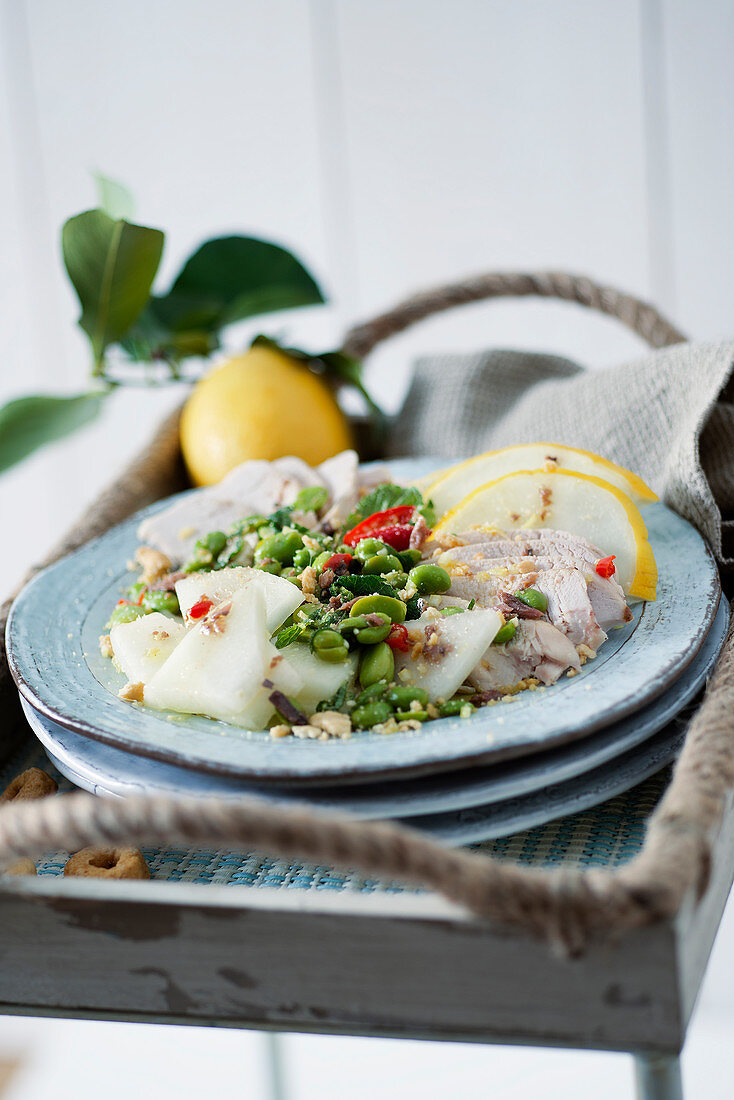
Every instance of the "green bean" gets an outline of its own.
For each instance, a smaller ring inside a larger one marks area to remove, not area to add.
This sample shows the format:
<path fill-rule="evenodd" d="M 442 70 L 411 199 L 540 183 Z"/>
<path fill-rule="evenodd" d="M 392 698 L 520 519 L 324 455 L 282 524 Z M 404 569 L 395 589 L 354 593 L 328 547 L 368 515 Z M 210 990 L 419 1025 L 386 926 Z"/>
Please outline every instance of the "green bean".
<path fill-rule="evenodd" d="M 315 632 L 311 642 L 312 650 L 319 659 L 329 663 L 341 663 L 347 658 L 349 650 L 346 641 L 339 632 L 327 628 L 323 628 Z"/>
<path fill-rule="evenodd" d="M 370 728 L 388 721 L 392 714 L 391 708 L 386 703 L 376 700 L 356 707 L 352 712 L 351 717 L 353 725 L 358 728 Z"/>
<path fill-rule="evenodd" d="M 517 619 L 510 619 L 500 628 L 492 642 L 493 645 L 501 645 L 511 641 L 515 635 L 517 627 Z"/>
<path fill-rule="evenodd" d="M 352 606 L 350 614 L 354 617 L 362 616 L 372 613 L 378 613 L 387 615 L 393 623 L 401 623 L 405 620 L 406 612 L 406 605 L 399 599 L 376 593 L 362 597 Z"/>
<path fill-rule="evenodd" d="M 409 574 L 409 578 L 413 583 L 419 595 L 430 595 L 446 592 L 451 586 L 451 578 L 447 571 L 437 565 L 425 563 L 414 567 Z"/>
<path fill-rule="evenodd" d="M 439 705 L 438 709 L 441 717 L 459 717 L 463 709 L 468 707 L 472 713 L 475 708 L 467 699 L 460 698 L 453 698 Z"/>
<path fill-rule="evenodd" d="M 366 560 L 362 571 L 364 574 L 381 575 L 391 573 L 404 573 L 400 559 L 396 555 L 388 554 L 378 554 Z"/>
<path fill-rule="evenodd" d="M 392 681 L 394 674 L 394 657 L 392 649 L 386 642 L 381 642 L 364 649 L 360 662 L 359 675 L 360 682 L 363 688 L 383 680 L 387 682 Z"/>
<path fill-rule="evenodd" d="M 388 690 L 386 697 L 387 701 L 396 708 L 403 710 L 409 710 L 411 702 L 417 701 L 424 707 L 428 702 L 428 697 L 427 693 L 424 689 L 407 685 L 395 685 Z"/>

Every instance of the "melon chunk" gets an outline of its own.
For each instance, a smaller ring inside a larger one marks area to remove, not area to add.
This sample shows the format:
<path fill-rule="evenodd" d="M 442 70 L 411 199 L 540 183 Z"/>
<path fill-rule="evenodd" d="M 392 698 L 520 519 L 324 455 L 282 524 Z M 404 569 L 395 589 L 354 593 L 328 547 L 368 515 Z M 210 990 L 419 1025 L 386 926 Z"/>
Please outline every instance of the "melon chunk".
<path fill-rule="evenodd" d="M 130 682 L 147 683 L 165 662 L 185 635 L 186 631 L 182 623 L 159 612 L 154 612 L 129 622 L 116 624 L 109 633 L 115 662 Z"/>
<path fill-rule="evenodd" d="M 274 688 L 263 683 L 270 680 L 274 685 L 273 673 L 277 670 L 279 682 L 287 686 L 290 694 L 302 688 L 302 678 L 283 661 L 274 659 L 281 656 L 269 640 L 263 591 L 258 585 L 248 585 L 214 608 L 203 621 L 190 629 L 169 658 L 144 688 L 144 703 L 151 707 L 207 716 L 253 730 L 264 729 L 274 709 L 268 697 Z"/>
<path fill-rule="evenodd" d="M 398 682 L 423 688 L 431 701 L 450 698 L 478 663 L 504 622 L 502 614 L 492 609 L 468 611 L 444 617 L 432 607 L 419 618 L 406 624 L 411 640 L 423 643 L 422 653 L 413 659 L 412 653 L 395 653 Z M 437 638 L 436 644 L 429 644 L 433 635 Z"/>
<path fill-rule="evenodd" d="M 280 627 L 285 620 L 304 600 L 303 594 L 294 584 L 285 579 L 251 567 L 233 567 L 220 570 L 192 574 L 178 581 L 175 586 L 182 614 L 187 623 L 190 608 L 204 596 L 216 603 L 230 599 L 236 593 L 253 586 L 257 587 L 264 595 L 267 630 L 271 633 Z"/>
<path fill-rule="evenodd" d="M 312 714 L 318 703 L 331 698 L 343 684 L 356 676 L 358 654 L 350 654 L 346 661 L 339 663 L 330 663 L 322 661 L 312 653 L 308 644 L 295 642 L 280 651 L 285 657 L 289 671 L 299 674 L 303 685 L 294 693 L 281 686 L 280 680 L 275 681 L 277 686 L 308 714 Z"/>
<path fill-rule="evenodd" d="M 638 506 L 658 499 L 652 490 L 634 473 L 591 452 L 553 443 L 536 443 L 509 447 L 479 455 L 444 471 L 426 488 L 439 516 L 455 506 L 464 498 L 482 485 L 518 471 L 543 469 L 548 470 L 561 469 L 601 478 L 628 495 Z"/>

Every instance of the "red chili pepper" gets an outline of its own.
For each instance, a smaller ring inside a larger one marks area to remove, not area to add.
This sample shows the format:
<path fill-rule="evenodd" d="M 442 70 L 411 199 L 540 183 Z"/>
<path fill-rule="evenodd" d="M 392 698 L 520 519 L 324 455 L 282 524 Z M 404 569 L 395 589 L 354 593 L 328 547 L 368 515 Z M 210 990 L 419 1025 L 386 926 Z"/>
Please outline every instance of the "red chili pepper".
<path fill-rule="evenodd" d="M 595 568 L 597 574 L 604 578 L 611 578 L 615 573 L 615 569 L 614 560 L 617 555 L 612 555 L 601 559 L 596 563 Z"/>
<path fill-rule="evenodd" d="M 199 619 L 205 616 L 213 606 L 213 601 L 207 597 L 204 596 L 191 607 L 189 611 L 189 617 L 192 619 Z"/>
<path fill-rule="evenodd" d="M 403 652 L 408 652 L 411 648 L 411 643 L 409 639 L 407 628 L 401 624 L 393 624 L 387 637 L 386 640 L 391 649 Z"/>
<path fill-rule="evenodd" d="M 358 524 L 345 535 L 343 540 L 346 545 L 354 546 L 363 539 L 370 538 L 378 538 L 390 545 L 395 549 L 406 549 L 408 545 L 412 526 L 410 522 L 416 510 L 413 505 L 398 506 L 373 514 Z"/>
<path fill-rule="evenodd" d="M 330 568 L 337 576 L 341 576 L 349 572 L 349 566 L 353 559 L 351 554 L 345 553 L 335 553 L 326 561 L 322 567 L 322 572 Z"/>

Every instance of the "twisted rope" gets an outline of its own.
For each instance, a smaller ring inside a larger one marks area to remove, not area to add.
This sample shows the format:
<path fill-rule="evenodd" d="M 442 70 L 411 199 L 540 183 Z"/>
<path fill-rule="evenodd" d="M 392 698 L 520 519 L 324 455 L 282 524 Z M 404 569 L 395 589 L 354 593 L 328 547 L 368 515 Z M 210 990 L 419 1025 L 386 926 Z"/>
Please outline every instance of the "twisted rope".
<path fill-rule="evenodd" d="M 351 329 L 345 338 L 343 351 L 359 360 L 365 358 L 377 345 L 431 315 L 457 306 L 491 298 L 535 296 L 565 300 L 596 310 L 616 318 L 656 349 L 685 341 L 685 337 L 651 305 L 611 287 L 600 285 L 588 278 L 557 272 L 522 273 L 494 272 L 469 278 L 456 283 L 421 292 L 409 298 L 391 310 Z"/>
<path fill-rule="evenodd" d="M 701 895 L 709 878 L 712 839 L 734 785 L 734 739 L 730 720 L 734 696 L 734 636 L 730 633 L 703 703 L 693 722 L 669 789 L 650 820 L 645 845 L 635 860 L 616 872 L 595 870 L 551 871 L 521 868 L 484 856 L 448 849 L 415 831 L 386 823 L 368 823 L 298 807 L 273 807 L 251 798 L 240 801 L 134 797 L 123 801 L 76 794 L 23 803 L 10 803 L 0 810 L 0 859 L 62 847 L 72 851 L 92 844 L 177 843 L 252 849 L 418 884 L 437 891 L 478 917 L 518 926 L 572 954 L 581 954 L 592 940 L 674 915 L 691 889 Z M 421 294 L 348 334 L 344 349 L 361 358 L 377 344 L 433 312 L 486 297 L 533 294 L 575 301 L 619 318 L 655 347 L 682 341 L 682 335 L 649 306 L 627 295 L 571 276 L 551 273 L 538 275 L 492 274 Z M 158 430 L 155 440 L 99 498 L 43 564 L 56 560 L 148 503 L 181 487 L 177 410 Z M 0 642 L 0 709 L 19 707 Z M 0 611 L 0 637 L 7 614 L 8 603 Z"/>

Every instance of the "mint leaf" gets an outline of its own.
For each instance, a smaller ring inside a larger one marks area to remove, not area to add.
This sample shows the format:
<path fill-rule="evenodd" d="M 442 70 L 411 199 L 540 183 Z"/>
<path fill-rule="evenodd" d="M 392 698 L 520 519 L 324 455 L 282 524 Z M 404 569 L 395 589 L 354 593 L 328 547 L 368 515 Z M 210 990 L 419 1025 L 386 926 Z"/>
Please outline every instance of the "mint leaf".
<path fill-rule="evenodd" d="M 15 399 L 0 407 L 0 472 L 19 462 L 43 445 L 60 439 L 95 419 L 99 413 L 108 391 L 102 390 L 75 396 L 55 396 L 35 395 Z"/>
<path fill-rule="evenodd" d="M 435 512 L 430 501 L 426 502 L 418 489 L 411 487 L 406 487 L 388 483 L 382 483 L 362 498 L 352 514 L 347 518 L 345 525 L 348 529 L 375 513 L 399 506 L 413 505 L 424 517 L 428 525 L 432 527 L 435 522 Z"/>

